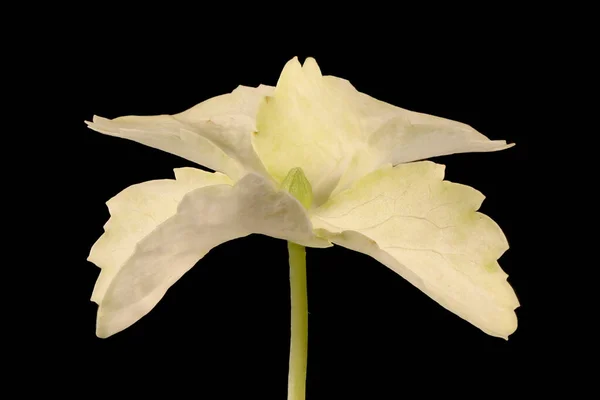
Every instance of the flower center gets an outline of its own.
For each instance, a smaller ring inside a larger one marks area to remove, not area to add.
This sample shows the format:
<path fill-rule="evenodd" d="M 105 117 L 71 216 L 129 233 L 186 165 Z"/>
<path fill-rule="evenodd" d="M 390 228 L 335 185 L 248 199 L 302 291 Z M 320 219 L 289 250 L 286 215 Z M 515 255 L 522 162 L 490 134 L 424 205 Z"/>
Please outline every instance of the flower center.
<path fill-rule="evenodd" d="M 311 184 L 306 177 L 301 167 L 296 167 L 291 169 L 290 169 L 287 175 L 281 184 L 281 188 L 289 192 L 293 196 L 307 209 L 309 209 L 313 201 L 313 196 Z"/>

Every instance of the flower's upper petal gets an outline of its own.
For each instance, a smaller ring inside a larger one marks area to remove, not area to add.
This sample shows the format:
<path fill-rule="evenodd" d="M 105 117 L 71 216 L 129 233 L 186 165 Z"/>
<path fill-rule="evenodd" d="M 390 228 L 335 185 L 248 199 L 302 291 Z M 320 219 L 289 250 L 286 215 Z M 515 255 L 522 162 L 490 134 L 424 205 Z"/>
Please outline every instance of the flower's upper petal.
<path fill-rule="evenodd" d="M 399 165 L 395 167 L 386 166 L 362 178 L 314 211 L 313 224 L 319 234 L 335 243 L 372 256 L 405 278 L 444 307 L 491 335 L 506 338 L 515 331 L 518 322 L 514 311 L 519 305 L 517 298 L 497 260 L 509 247 L 501 228 L 488 217 L 476 211 L 485 197 L 473 188 L 443 180 L 444 166 L 425 161 Z"/>
<path fill-rule="evenodd" d="M 89 259 L 102 268 L 91 299 L 99 304 L 97 323 L 97 336 L 107 337 L 130 326 L 150 311 L 174 283 L 211 249 L 224 242 L 253 233 L 259 233 L 313 247 L 329 247 L 331 242 L 314 236 L 309 218 L 301 204 L 286 192 L 277 190 L 270 181 L 257 174 L 248 174 L 231 187 L 232 181 L 226 176 L 187 168 L 176 170 L 177 180 L 150 181 L 127 188 L 108 202 L 111 218 L 105 226 L 105 232 L 92 248 Z"/>
<path fill-rule="evenodd" d="M 334 191 L 334 195 L 349 187 L 357 179 L 387 163 L 394 165 L 450 154 L 472 152 L 487 152 L 503 150 L 511 147 L 515 144 L 507 144 L 505 140 L 491 140 L 467 124 L 427 114 L 410 111 L 376 99 L 355 89 L 349 81 L 332 76 L 325 76 L 324 81 L 337 93 L 339 98 L 343 98 L 358 117 L 362 133 L 361 137 L 364 141 L 362 146 L 356 146 L 357 151 L 353 154 L 350 162 Z"/>
<path fill-rule="evenodd" d="M 272 96 L 266 97 L 259 108 L 257 118 L 257 130 L 252 143 L 267 170 L 279 183 L 291 168 L 301 167 L 314 188 L 315 204 L 322 204 L 330 195 L 338 193 L 348 187 L 357 179 L 387 163 L 397 164 L 454 153 L 502 150 L 509 147 L 505 141 L 492 141 L 468 125 L 442 118 L 406 110 L 378 100 L 358 91 L 346 80 L 331 76 L 323 76 L 314 59 L 308 57 L 302 67 L 295 57 L 287 63 L 282 72 Z"/>
<path fill-rule="evenodd" d="M 384 163 L 390 162 L 394 165 L 429 158 L 457 153 L 474 152 L 485 152 L 503 150 L 515 144 L 507 144 L 505 140 L 491 140 L 467 124 L 436 116 L 404 109 L 376 99 L 355 89 L 349 81 L 332 76 L 325 76 L 324 81 L 349 103 L 351 107 L 359 117 L 363 136 L 367 140 L 369 147 L 379 153 L 385 154 Z"/>
<path fill-rule="evenodd" d="M 257 118 L 257 131 L 253 138 L 253 145 L 267 170 L 277 182 L 281 182 L 291 168 L 301 167 L 313 188 L 316 204 L 322 203 L 334 188 L 355 151 L 355 147 L 360 141 L 361 132 L 357 115 L 348 108 L 344 98 L 340 98 L 334 90 L 326 84 L 314 59 L 308 58 L 302 67 L 295 57 L 285 65 L 272 96 L 266 97 L 260 106 Z"/>
<path fill-rule="evenodd" d="M 257 88 L 240 86 L 231 93 L 215 97 L 205 101 L 180 114 L 151 116 L 128 116 L 116 118 L 111 120 L 95 116 L 92 122 L 86 122 L 90 128 L 105 134 L 125 138 L 171 153 L 212 169 L 226 174 L 235 180 L 250 172 L 266 175 L 263 165 L 256 155 L 251 144 L 251 136 L 255 128 L 255 116 L 261 99 L 274 91 L 272 87 L 262 85 Z"/>

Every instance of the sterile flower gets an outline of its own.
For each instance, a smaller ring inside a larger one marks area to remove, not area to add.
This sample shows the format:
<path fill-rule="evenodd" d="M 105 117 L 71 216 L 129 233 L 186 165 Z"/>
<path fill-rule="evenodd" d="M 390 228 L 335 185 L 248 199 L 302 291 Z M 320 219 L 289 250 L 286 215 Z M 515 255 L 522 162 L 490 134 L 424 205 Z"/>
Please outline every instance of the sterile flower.
<path fill-rule="evenodd" d="M 347 80 L 323 75 L 314 59 L 308 57 L 302 66 L 295 57 L 286 64 L 275 87 L 261 85 L 256 88 L 238 86 L 233 92 L 209 99 L 177 115 L 127 116 L 109 120 L 95 116 L 88 126 L 98 132 L 131 140 L 171 153 L 217 171 L 212 173 L 192 168 L 175 168 L 175 179 L 150 181 L 130 186 L 107 202 L 111 216 L 102 235 L 91 249 L 89 260 L 102 268 L 91 299 L 98 304 L 97 335 L 105 338 L 132 325 L 150 311 L 173 284 L 213 248 L 225 242 L 254 233 L 268 235 L 301 246 L 326 248 L 335 244 L 370 255 L 412 283 L 436 302 L 490 335 L 506 338 L 518 327 L 515 310 L 520 304 L 497 261 L 509 246 L 500 228 L 487 216 L 477 212 L 485 196 L 471 187 L 444 181 L 444 166 L 421 159 L 455 153 L 495 151 L 512 147 L 504 141 L 493 141 L 465 124 L 396 107 L 357 91 Z"/>

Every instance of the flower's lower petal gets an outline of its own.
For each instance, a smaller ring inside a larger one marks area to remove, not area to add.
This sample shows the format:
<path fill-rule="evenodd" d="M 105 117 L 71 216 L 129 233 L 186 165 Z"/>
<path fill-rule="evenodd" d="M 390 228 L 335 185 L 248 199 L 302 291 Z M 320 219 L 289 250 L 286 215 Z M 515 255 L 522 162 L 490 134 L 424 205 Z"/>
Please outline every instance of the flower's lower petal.
<path fill-rule="evenodd" d="M 174 115 L 140 116 L 127 116 L 116 118 L 111 120 L 95 116 L 92 122 L 86 122 L 90 128 L 104 134 L 129 139 L 148 146 L 171 153 L 212 169 L 226 174 L 236 181 L 248 172 L 253 172 L 266 175 L 264 168 L 253 149 L 250 136 L 255 129 L 255 117 L 258 106 L 263 97 L 271 93 L 272 87 L 262 85 L 257 88 L 240 86 L 231 93 L 215 97 L 205 101 L 184 112 Z"/>
<path fill-rule="evenodd" d="M 485 197 L 475 189 L 443 180 L 444 166 L 430 162 L 418 162 L 381 168 L 356 182 L 351 188 L 340 193 L 316 210 L 312 219 L 315 228 L 319 234 L 335 243 L 372 256 L 405 278 L 444 307 L 491 335 L 506 338 L 517 329 L 517 319 L 514 311 L 519 305 L 518 300 L 497 260 L 509 247 L 501 228 L 488 217 L 476 211 Z"/>
<path fill-rule="evenodd" d="M 186 194 L 196 189 L 210 185 L 233 184 L 230 178 L 220 173 L 210 173 L 192 168 L 180 168 L 175 170 L 176 180 L 169 179 L 150 181 L 130 186 L 109 200 L 107 204 L 111 216 L 104 227 L 105 233 L 95 242 L 87 259 L 103 269 L 96 283 L 91 299 L 100 305 L 110 283 L 118 271 L 135 252 L 137 244 L 156 229 L 161 224 L 176 214 L 178 205 Z"/>
<path fill-rule="evenodd" d="M 230 181 L 214 182 L 209 186 L 203 185 L 193 188 L 193 182 L 197 182 L 200 174 L 210 174 L 187 169 L 177 172 L 177 180 L 148 182 L 128 188 L 109 202 L 112 216 L 106 226 L 106 232 L 94 246 L 89 259 L 103 268 L 94 292 L 93 300 L 98 302 L 97 333 L 98 337 L 107 337 L 130 326 L 150 311 L 174 283 L 211 249 L 226 241 L 256 233 L 292 241 L 306 246 L 319 247 L 330 247 L 331 243 L 314 235 L 309 217 L 299 202 L 287 193 L 276 189 L 271 182 L 256 174 L 247 175 L 231 187 Z"/>

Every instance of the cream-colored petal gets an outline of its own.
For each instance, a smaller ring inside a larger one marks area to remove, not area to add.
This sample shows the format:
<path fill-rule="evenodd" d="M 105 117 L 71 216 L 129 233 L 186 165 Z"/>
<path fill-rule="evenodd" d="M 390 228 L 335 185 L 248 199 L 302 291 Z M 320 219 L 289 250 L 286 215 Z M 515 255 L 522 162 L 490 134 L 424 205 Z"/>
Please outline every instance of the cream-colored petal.
<path fill-rule="evenodd" d="M 176 155 L 226 174 L 236 181 L 248 172 L 253 172 L 266 175 L 264 168 L 255 153 L 251 143 L 251 136 L 255 129 L 255 118 L 260 101 L 263 97 L 272 93 L 273 87 L 262 85 L 257 88 L 240 86 L 231 93 L 209 99 L 181 113 L 174 115 L 142 116 L 128 116 L 116 118 L 111 120 L 95 116 L 92 122 L 86 122 L 90 128 L 104 134 L 129 139 Z"/>
<path fill-rule="evenodd" d="M 490 140 L 470 126 L 462 123 L 434 116 L 398 109 L 396 116 L 387 121 L 369 137 L 369 145 L 386 156 L 385 160 L 394 164 L 405 163 L 445 155 L 470 152 L 489 152 L 503 150 L 514 146 L 514 144 L 507 144 L 505 140 Z"/>
<path fill-rule="evenodd" d="M 390 162 L 394 165 L 439 156 L 457 153 L 472 152 L 485 152 L 503 150 L 515 144 L 507 144 L 505 140 L 491 140 L 470 126 L 464 123 L 432 115 L 409 110 L 378 100 L 364 93 L 359 92 L 349 81 L 332 76 L 324 76 L 324 80 L 329 87 L 333 88 L 339 97 L 343 97 L 359 118 L 363 138 L 365 138 L 370 148 L 385 153 L 388 157 L 382 162 Z"/>
<path fill-rule="evenodd" d="M 332 194 L 336 194 L 347 188 L 357 179 L 387 163 L 395 165 L 449 154 L 472 152 L 487 152 L 503 150 L 515 145 L 507 144 L 505 140 L 491 140 L 467 124 L 431 115 L 404 109 L 376 99 L 357 90 L 346 80 L 332 76 L 325 76 L 324 79 L 330 87 L 334 87 L 340 98 L 344 98 L 348 104 L 348 108 L 354 110 L 359 120 L 364 142 L 362 146 L 357 146 L 352 161 Z"/>
<path fill-rule="evenodd" d="M 285 65 L 272 96 L 266 97 L 261 104 L 257 117 L 257 131 L 253 138 L 253 145 L 267 170 L 277 182 L 281 182 L 292 168 L 301 167 L 312 186 L 316 204 L 323 203 L 343 173 L 345 166 L 354 153 L 355 145 L 361 133 L 357 116 L 347 108 L 344 98 L 338 97 L 336 92 L 326 84 L 314 59 L 308 58 L 302 67 L 296 57 Z"/>
<path fill-rule="evenodd" d="M 332 76 L 323 76 L 314 58 L 307 58 L 302 66 L 295 57 L 285 65 L 272 96 L 267 96 L 259 106 L 256 125 L 257 129 L 252 142 L 265 167 L 277 182 L 281 182 L 289 170 L 295 167 L 302 168 L 313 187 L 316 205 L 320 205 L 330 197 L 349 187 L 354 181 L 387 163 L 398 164 L 448 154 L 467 152 L 496 151 L 511 147 L 504 141 L 492 141 L 466 124 L 408 110 L 380 101 L 358 91 L 346 80 Z"/>
<path fill-rule="evenodd" d="M 444 307 L 491 335 L 506 338 L 518 328 L 514 310 L 520 304 L 497 261 L 509 246 L 500 228 L 489 217 L 477 212 L 485 196 L 473 188 L 443 180 L 445 166 L 425 161 L 384 167 L 355 182 L 352 187 L 342 192 L 314 211 L 313 224 L 319 234 L 335 243 L 372 256 L 405 278 Z"/>
<path fill-rule="evenodd" d="M 174 170 L 177 180 L 165 179 L 145 182 L 130 186 L 106 202 L 111 216 L 104 227 L 105 233 L 95 242 L 87 259 L 103 269 L 96 283 L 91 300 L 100 304 L 112 279 L 127 260 L 136 250 L 136 245 L 165 221 L 176 214 L 178 205 L 186 194 L 201 187 L 213 185 L 233 185 L 232 179 L 220 173 L 209 173 L 195 168 L 180 168 Z"/>
<path fill-rule="evenodd" d="M 254 233 L 262 234 L 313 247 L 329 247 L 331 242 L 314 236 L 309 218 L 301 204 L 286 192 L 276 189 L 271 182 L 256 174 L 248 174 L 233 186 L 226 176 L 223 182 L 214 182 L 209 186 L 203 185 L 193 188 L 194 183 L 203 180 L 207 173 L 190 169 L 176 170 L 177 180 L 148 182 L 128 188 L 109 202 L 111 217 L 106 226 L 106 232 L 94 246 L 89 259 L 101 267 L 102 271 L 94 292 L 93 300 L 99 303 L 97 322 L 97 336 L 107 337 L 126 328 L 148 313 L 164 295 L 169 288 L 212 248 L 227 241 Z"/>
<path fill-rule="evenodd" d="M 174 116 L 179 121 L 205 137 L 213 143 L 230 157 L 240 163 L 245 168 L 245 173 L 252 172 L 268 177 L 268 175 L 261 161 L 258 157 L 252 145 L 252 136 L 256 130 L 256 117 L 259 106 L 265 98 L 273 93 L 274 88 L 265 84 L 255 88 L 239 86 L 231 94 L 218 96 L 200 104 L 184 112 Z M 199 125 L 203 129 L 198 129 Z"/>

